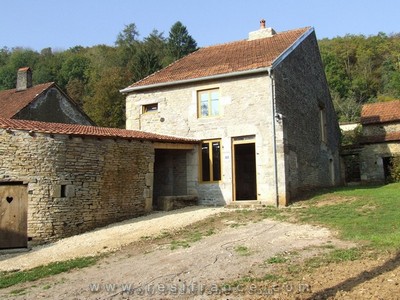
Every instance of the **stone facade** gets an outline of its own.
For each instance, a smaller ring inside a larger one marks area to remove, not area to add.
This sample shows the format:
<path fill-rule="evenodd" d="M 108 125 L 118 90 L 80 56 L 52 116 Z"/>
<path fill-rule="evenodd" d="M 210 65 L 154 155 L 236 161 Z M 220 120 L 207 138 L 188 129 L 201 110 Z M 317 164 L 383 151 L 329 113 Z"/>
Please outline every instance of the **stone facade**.
<path fill-rule="evenodd" d="M 28 236 L 35 242 L 44 242 L 80 233 L 101 226 L 147 213 L 152 210 L 152 195 L 154 160 L 154 148 L 152 142 L 148 141 L 130 140 L 119 138 L 100 138 L 84 136 L 80 137 L 63 134 L 34 133 L 23 130 L 0 129 L 0 182 L 20 182 L 27 185 L 28 199 Z"/>
<path fill-rule="evenodd" d="M 291 54 L 274 69 L 276 104 L 276 109 L 282 116 L 278 126 L 278 137 L 280 141 L 279 154 L 279 159 L 285 172 L 286 183 L 281 186 L 286 187 L 281 196 L 292 197 L 307 189 L 313 189 L 317 187 L 337 185 L 341 183 L 340 158 L 340 129 L 327 85 L 321 58 L 318 49 L 317 40 L 314 33 L 304 40 Z"/>
<path fill-rule="evenodd" d="M 199 157 L 197 153 L 188 153 L 187 162 L 192 166 L 188 171 L 187 178 L 192 182 L 202 204 L 214 204 L 223 205 L 232 202 L 232 137 L 256 136 L 257 163 L 259 167 L 258 186 L 259 193 L 258 197 L 260 201 L 268 201 L 274 192 L 272 167 L 273 161 L 270 155 L 272 151 L 271 123 L 271 82 L 268 76 L 263 74 L 253 76 L 209 82 L 188 86 L 166 88 L 155 91 L 144 92 L 132 94 L 127 97 L 127 129 L 135 129 L 177 136 L 183 136 L 200 140 L 220 139 L 223 151 L 222 168 L 223 179 L 217 183 L 200 183 L 198 163 Z M 213 118 L 198 118 L 197 111 L 197 91 L 204 90 L 213 88 L 219 88 L 221 116 Z M 142 114 L 141 105 L 153 102 L 158 103 L 158 112 Z"/>
<path fill-rule="evenodd" d="M 385 141 L 385 140 L 374 142 L 372 141 L 364 144 L 359 153 L 360 167 L 361 181 L 365 183 L 384 183 L 389 175 L 387 168 L 390 163 L 387 159 L 400 154 L 400 141 L 398 140 Z M 400 133 L 400 122 L 389 122 L 387 123 L 380 123 L 367 125 L 363 125 L 362 130 L 362 137 L 367 140 L 371 137 L 376 137 L 399 133 Z"/>

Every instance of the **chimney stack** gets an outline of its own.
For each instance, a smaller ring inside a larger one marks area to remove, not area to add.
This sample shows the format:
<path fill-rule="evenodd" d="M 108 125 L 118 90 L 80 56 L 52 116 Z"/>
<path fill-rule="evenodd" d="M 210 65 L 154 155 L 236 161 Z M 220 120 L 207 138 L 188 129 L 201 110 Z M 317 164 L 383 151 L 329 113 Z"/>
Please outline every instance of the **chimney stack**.
<path fill-rule="evenodd" d="M 28 67 L 23 67 L 25 68 L 20 68 L 17 73 L 17 78 L 16 91 L 22 91 L 32 87 L 32 73 L 30 68 Z"/>
<path fill-rule="evenodd" d="M 267 28 L 266 26 L 266 22 L 263 18 L 261 21 L 260 19 L 260 29 L 256 31 L 251 32 L 250 31 L 248 40 L 254 40 L 264 38 L 271 37 L 276 34 L 275 30 L 272 28 Z"/>

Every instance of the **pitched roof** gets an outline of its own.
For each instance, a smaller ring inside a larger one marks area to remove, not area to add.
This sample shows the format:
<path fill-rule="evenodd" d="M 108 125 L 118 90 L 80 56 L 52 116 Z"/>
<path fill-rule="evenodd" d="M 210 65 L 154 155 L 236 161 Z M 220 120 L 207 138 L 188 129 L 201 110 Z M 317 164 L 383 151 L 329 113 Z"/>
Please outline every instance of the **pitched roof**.
<path fill-rule="evenodd" d="M 361 113 L 361 123 L 364 125 L 369 124 L 389 122 L 396 121 L 400 121 L 400 100 L 395 100 L 397 101 L 383 102 L 367 104 L 363 105 Z"/>
<path fill-rule="evenodd" d="M 20 111 L 27 106 L 32 102 L 42 93 L 51 87 L 56 84 L 53 82 L 48 82 L 50 83 L 39 84 L 22 91 L 16 91 L 16 89 L 12 89 L 0 91 L 0 117 L 5 118 L 11 118 L 17 114 Z"/>
<path fill-rule="evenodd" d="M 156 142 L 185 143 L 194 144 L 198 142 L 197 140 L 177 137 L 162 135 L 140 131 L 112 128 L 99 127 L 74 124 L 53 123 L 34 121 L 21 120 L 1 118 L 0 116 L 0 128 L 4 129 L 32 131 L 37 133 L 58 134 L 62 134 L 76 136 L 83 136 L 101 138 L 115 138 L 139 140 L 147 140 Z"/>
<path fill-rule="evenodd" d="M 270 37 L 263 38 L 252 40 L 244 40 L 202 48 L 184 57 L 161 70 L 131 85 L 121 92 L 128 92 L 134 88 L 145 87 L 165 83 L 171 83 L 219 75 L 246 71 L 271 67 L 273 63 L 304 35 L 312 31 L 311 27 L 304 28 L 278 33 Z"/>

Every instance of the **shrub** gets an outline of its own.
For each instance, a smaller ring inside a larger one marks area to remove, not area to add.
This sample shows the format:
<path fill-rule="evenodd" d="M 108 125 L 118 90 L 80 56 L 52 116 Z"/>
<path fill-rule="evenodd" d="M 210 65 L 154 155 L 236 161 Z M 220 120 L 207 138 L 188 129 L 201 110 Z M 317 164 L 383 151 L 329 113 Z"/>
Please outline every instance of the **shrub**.
<path fill-rule="evenodd" d="M 394 182 L 400 182 L 400 155 L 397 155 L 392 158 L 391 176 Z"/>

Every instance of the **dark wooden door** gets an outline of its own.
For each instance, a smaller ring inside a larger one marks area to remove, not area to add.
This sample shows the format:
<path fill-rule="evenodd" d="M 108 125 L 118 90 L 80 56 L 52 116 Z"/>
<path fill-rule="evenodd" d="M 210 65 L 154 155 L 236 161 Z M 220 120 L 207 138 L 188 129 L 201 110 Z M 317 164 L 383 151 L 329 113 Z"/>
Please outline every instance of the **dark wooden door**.
<path fill-rule="evenodd" d="M 0 185 L 0 249 L 17 248 L 22 248 L 27 247 L 27 203 L 28 205 L 27 185 L 8 183 Z"/>

